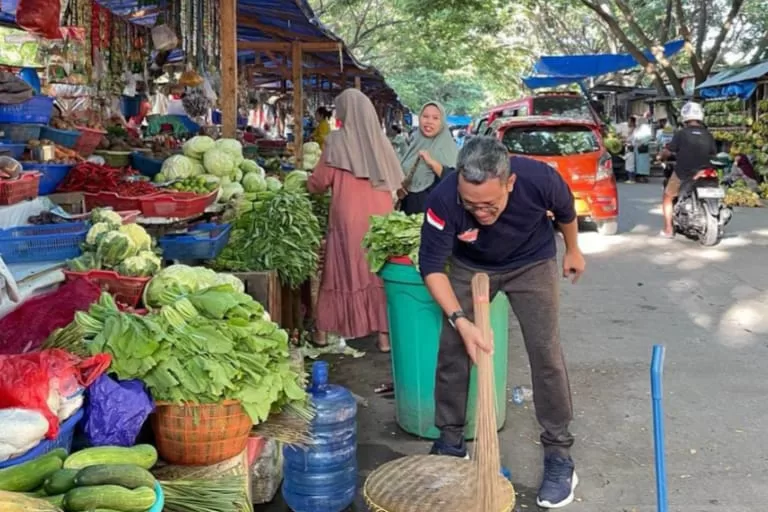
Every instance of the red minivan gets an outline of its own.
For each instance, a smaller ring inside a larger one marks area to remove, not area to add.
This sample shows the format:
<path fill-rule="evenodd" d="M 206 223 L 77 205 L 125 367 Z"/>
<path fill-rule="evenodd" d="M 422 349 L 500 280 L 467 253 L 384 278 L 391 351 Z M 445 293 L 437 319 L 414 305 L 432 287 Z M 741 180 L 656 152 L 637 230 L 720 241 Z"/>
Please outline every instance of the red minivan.
<path fill-rule="evenodd" d="M 569 185 L 574 195 L 577 214 L 580 220 L 595 226 L 601 235 L 615 235 L 618 229 L 618 197 L 616 181 L 612 168 L 612 157 L 603 144 L 599 126 L 592 121 L 554 117 L 533 116 L 500 120 L 494 127 L 496 136 L 508 149 L 511 154 L 529 157 L 546 163 L 556 169 Z"/>
<path fill-rule="evenodd" d="M 542 93 L 522 98 L 495 106 L 489 109 L 474 120 L 470 129 L 470 135 L 492 135 L 488 131 L 492 123 L 498 118 L 505 117 L 548 116 L 589 121 L 599 126 L 603 123 L 598 114 L 591 106 L 586 97 L 579 93 L 558 91 L 560 92 Z"/>

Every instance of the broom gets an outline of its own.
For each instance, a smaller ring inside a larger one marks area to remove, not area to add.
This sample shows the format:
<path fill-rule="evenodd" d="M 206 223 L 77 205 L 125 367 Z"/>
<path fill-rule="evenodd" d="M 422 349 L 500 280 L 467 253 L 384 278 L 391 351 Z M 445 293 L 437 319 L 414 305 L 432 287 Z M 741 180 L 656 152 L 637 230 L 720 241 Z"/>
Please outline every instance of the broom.
<path fill-rule="evenodd" d="M 504 482 L 498 477 L 501 473 L 499 443 L 496 425 L 495 392 L 492 354 L 478 349 L 476 358 L 478 399 L 476 405 L 476 431 L 474 447 L 474 462 L 477 480 L 477 512 L 500 511 L 504 505 Z M 473 277 L 472 282 L 475 322 L 482 333 L 484 339 L 488 341 L 492 339 L 490 320 L 490 293 L 489 278 L 487 274 L 479 273 Z"/>

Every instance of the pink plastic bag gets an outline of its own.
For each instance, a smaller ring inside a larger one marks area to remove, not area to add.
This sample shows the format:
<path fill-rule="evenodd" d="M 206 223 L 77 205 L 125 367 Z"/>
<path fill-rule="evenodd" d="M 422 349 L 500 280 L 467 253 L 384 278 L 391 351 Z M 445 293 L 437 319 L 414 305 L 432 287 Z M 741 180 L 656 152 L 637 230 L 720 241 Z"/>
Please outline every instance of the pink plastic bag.
<path fill-rule="evenodd" d="M 0 356 L 0 409 L 5 408 L 16 407 L 38 411 L 45 416 L 49 423 L 49 427 L 46 437 L 53 440 L 58 435 L 59 423 L 57 412 L 51 409 L 50 397 L 67 397 L 86 387 L 106 371 L 112 360 L 108 354 L 102 354 L 83 360 L 63 350 L 53 349 L 29 354 Z"/>

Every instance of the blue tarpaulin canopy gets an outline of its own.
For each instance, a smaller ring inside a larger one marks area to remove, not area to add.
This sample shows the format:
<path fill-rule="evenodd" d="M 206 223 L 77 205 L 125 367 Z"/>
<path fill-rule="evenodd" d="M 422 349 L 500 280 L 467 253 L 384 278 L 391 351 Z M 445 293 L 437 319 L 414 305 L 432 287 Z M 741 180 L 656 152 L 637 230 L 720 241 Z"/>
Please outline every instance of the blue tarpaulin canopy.
<path fill-rule="evenodd" d="M 731 97 L 734 98 L 747 99 L 751 97 L 757 87 L 757 79 L 758 79 L 768 74 L 768 61 L 763 61 L 758 64 L 725 70 L 709 78 L 696 88 L 701 96 L 706 99 L 725 98 Z"/>
<path fill-rule="evenodd" d="M 534 64 L 533 75 L 523 79 L 526 86 L 532 89 L 551 87 L 584 81 L 587 78 L 613 73 L 632 68 L 639 65 L 636 59 L 629 53 L 622 54 L 604 54 L 553 56 L 543 56 Z M 681 40 L 676 40 L 664 44 L 664 56 L 668 58 L 679 52 L 684 46 L 685 42 Z M 645 57 L 652 62 L 657 61 L 652 51 L 649 49 L 644 52 Z"/>
<path fill-rule="evenodd" d="M 471 122 L 471 117 L 469 116 L 448 115 L 445 120 L 449 126 L 468 126 Z"/>

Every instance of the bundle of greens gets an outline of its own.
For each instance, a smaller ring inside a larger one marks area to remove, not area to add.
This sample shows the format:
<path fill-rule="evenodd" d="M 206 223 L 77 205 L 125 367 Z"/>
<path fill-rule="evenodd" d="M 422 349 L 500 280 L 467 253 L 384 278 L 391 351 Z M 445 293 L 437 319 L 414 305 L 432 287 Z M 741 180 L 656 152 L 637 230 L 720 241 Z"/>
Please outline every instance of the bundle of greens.
<path fill-rule="evenodd" d="M 313 204 L 305 192 L 283 188 L 279 190 L 247 194 L 237 199 L 228 217 L 233 219 L 234 224 L 229 243 L 214 262 L 216 269 L 234 271 L 259 271 L 276 270 L 284 284 L 297 288 L 317 271 L 321 232 L 317 216 L 313 212 Z"/>
<path fill-rule="evenodd" d="M 262 306 L 247 295 L 237 291 L 229 283 L 182 295 L 169 290 L 163 297 L 164 306 L 144 316 L 119 311 L 111 296 L 105 293 L 87 313 L 77 312 L 75 321 L 85 334 L 85 345 L 91 354 L 108 353 L 113 357 L 110 371 L 122 380 L 138 378 L 145 383 L 155 400 L 176 403 L 216 403 L 226 399 L 238 399 L 255 424 L 265 421 L 270 414 L 290 405 L 292 410 L 301 410 L 310 415 L 307 395 L 303 388 L 304 376 L 298 374 L 291 363 L 288 334 L 268 319 Z"/>
<path fill-rule="evenodd" d="M 414 264 L 418 266 L 418 255 L 420 244 L 420 235 L 423 215 L 407 215 L 399 210 L 384 216 L 371 216 L 369 229 L 363 240 L 362 245 L 366 252 L 366 256 L 372 273 L 378 273 L 390 257 L 408 256 Z"/>

